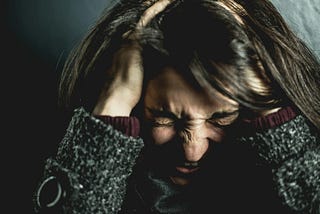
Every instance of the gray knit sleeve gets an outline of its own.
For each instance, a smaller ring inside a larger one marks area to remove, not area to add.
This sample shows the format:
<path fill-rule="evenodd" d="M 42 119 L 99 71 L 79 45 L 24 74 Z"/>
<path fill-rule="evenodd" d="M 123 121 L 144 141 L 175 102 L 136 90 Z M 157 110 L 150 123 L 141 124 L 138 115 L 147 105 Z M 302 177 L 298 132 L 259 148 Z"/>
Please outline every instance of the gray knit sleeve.
<path fill-rule="evenodd" d="M 127 179 L 132 172 L 132 169 L 143 146 L 143 141 L 139 138 L 129 137 L 116 130 L 112 127 L 93 117 L 82 108 L 76 110 L 68 127 L 67 132 L 59 146 L 56 157 L 47 160 L 45 168 L 44 179 L 54 175 L 64 182 L 64 186 L 67 191 L 64 195 L 64 199 L 62 203 L 61 208 L 63 213 L 116 213 L 120 210 L 126 189 L 126 185 Z"/>
<path fill-rule="evenodd" d="M 238 141 L 250 146 L 255 150 L 258 155 L 258 164 L 271 166 L 273 175 L 275 187 L 284 205 L 299 213 L 320 214 L 320 143 L 318 134 L 312 131 L 307 123 L 307 119 L 300 115 L 288 122 L 278 127 L 259 132 L 252 136 L 242 137 Z"/>
<path fill-rule="evenodd" d="M 291 158 L 283 163 L 275 172 L 275 179 L 278 191 L 280 196 L 285 204 L 297 211 L 301 211 L 303 213 L 307 213 L 320 214 L 320 149 L 318 148 L 314 150 L 309 150 L 304 153 L 301 157 L 297 158 Z"/>

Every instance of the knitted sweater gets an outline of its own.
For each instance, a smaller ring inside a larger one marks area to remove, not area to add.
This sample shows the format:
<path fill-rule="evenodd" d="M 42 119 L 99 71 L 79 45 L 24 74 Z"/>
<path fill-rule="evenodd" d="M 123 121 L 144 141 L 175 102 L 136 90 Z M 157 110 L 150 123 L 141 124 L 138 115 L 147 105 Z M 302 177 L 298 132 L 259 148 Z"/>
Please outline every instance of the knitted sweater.
<path fill-rule="evenodd" d="M 40 182 L 34 198 L 36 212 L 41 213 L 118 213 L 122 208 L 125 199 L 128 186 L 128 179 L 132 173 L 138 157 L 143 147 L 143 140 L 137 136 L 138 121 L 134 117 L 118 119 L 118 123 L 111 117 L 95 117 L 86 112 L 82 107 L 75 111 L 66 133 L 60 145 L 56 156 L 47 160 L 44 172 L 43 178 Z M 255 166 L 266 166 L 271 173 L 271 178 L 275 193 L 282 206 L 294 213 L 320 213 L 320 147 L 319 136 L 311 129 L 306 118 L 301 115 L 295 116 L 288 121 L 273 121 L 276 125 L 258 130 L 235 139 L 235 145 L 245 148 L 255 154 Z"/>

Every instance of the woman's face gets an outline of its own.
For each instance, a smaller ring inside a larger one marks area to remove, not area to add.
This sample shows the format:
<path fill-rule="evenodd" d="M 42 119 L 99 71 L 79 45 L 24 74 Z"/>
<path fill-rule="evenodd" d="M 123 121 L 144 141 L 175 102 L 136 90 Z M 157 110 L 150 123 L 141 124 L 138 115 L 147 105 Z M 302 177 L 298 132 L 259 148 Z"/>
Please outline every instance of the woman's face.
<path fill-rule="evenodd" d="M 209 96 L 203 89 L 194 86 L 176 70 L 171 67 L 165 67 L 156 77 L 148 82 L 144 102 L 144 106 L 145 120 L 147 125 L 149 139 L 149 143 L 153 143 L 160 151 L 164 151 L 161 156 L 156 156 L 158 162 L 165 166 L 170 178 L 175 184 L 182 185 L 188 184 L 192 179 L 201 169 L 201 163 L 205 158 L 213 144 L 219 143 L 223 142 L 225 133 L 224 128 L 233 123 L 238 116 L 238 103 L 228 98 L 217 92 Z"/>

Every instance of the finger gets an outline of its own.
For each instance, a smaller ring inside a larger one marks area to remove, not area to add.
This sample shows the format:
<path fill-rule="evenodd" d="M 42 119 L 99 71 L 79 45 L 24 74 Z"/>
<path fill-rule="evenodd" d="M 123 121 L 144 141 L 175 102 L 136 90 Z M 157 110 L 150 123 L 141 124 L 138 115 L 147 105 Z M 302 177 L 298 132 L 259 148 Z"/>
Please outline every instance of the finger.
<path fill-rule="evenodd" d="M 137 27 L 138 29 L 146 26 L 150 21 L 151 20 L 158 14 L 165 9 L 168 5 L 174 1 L 175 0 L 159 0 L 150 7 L 145 11 L 137 24 Z"/>
<path fill-rule="evenodd" d="M 123 39 L 127 41 L 131 41 L 130 44 L 132 44 L 132 42 L 137 40 L 139 37 L 139 30 L 144 27 L 158 14 L 165 9 L 168 5 L 174 1 L 175 0 L 159 0 L 156 2 L 145 11 L 138 22 L 135 30 L 130 30 L 123 34 L 122 37 Z M 152 4 L 152 0 L 148 1 L 145 3 L 149 5 Z"/>

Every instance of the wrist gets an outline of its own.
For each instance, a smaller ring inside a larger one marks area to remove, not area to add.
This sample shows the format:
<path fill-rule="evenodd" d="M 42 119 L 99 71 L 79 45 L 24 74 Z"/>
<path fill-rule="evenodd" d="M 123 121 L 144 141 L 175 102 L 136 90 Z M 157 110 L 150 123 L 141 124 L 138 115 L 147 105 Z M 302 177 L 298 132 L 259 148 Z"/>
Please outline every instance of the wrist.
<path fill-rule="evenodd" d="M 238 142 L 242 144 L 249 145 L 253 150 L 257 152 L 257 162 L 262 165 L 267 164 L 271 164 L 275 166 L 281 165 L 285 161 L 291 158 L 298 158 L 306 151 L 314 147 L 317 143 L 317 138 L 315 138 L 309 126 L 308 127 L 307 119 L 300 114 L 293 119 L 279 126 L 259 131 L 254 134 L 250 134 L 249 136 L 245 136 L 239 137 Z"/>
<path fill-rule="evenodd" d="M 94 109 L 92 113 L 94 115 L 106 115 L 115 117 L 118 116 L 129 117 L 132 110 L 132 107 L 123 102 L 119 102 L 119 100 L 109 99 L 106 100 L 101 102 L 98 102 Z"/>

